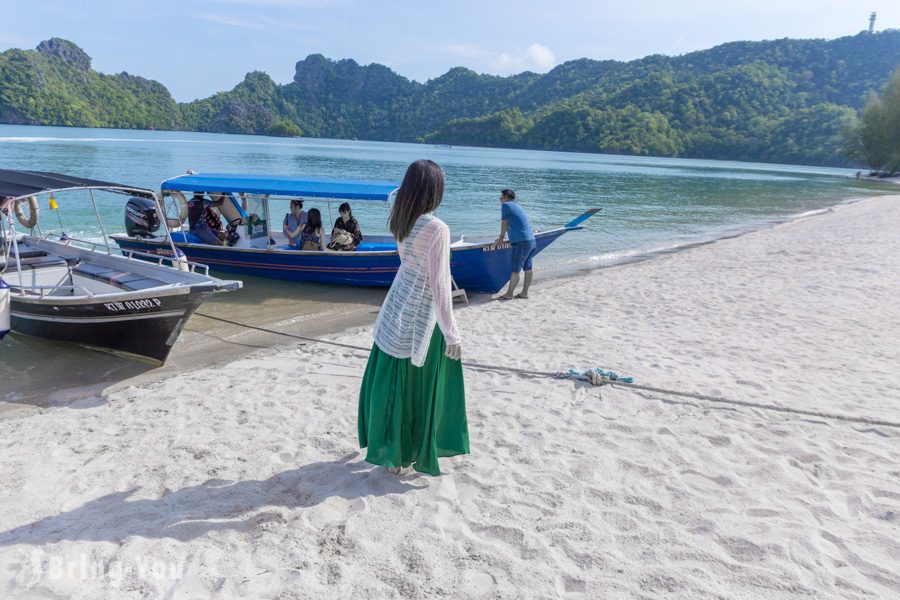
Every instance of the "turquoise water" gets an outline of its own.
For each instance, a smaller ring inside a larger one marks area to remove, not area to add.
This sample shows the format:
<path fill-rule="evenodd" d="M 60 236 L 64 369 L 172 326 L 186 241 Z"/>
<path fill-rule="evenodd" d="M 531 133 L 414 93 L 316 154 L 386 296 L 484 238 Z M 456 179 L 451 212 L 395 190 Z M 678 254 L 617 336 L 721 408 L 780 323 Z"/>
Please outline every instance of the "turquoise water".
<path fill-rule="evenodd" d="M 605 210 L 588 222 L 585 231 L 565 236 L 541 255 L 540 267 L 606 265 L 627 257 L 734 234 L 859 197 L 893 191 L 883 184 L 855 181 L 853 170 L 782 165 L 461 147 L 442 148 L 431 145 L 337 140 L 289 139 L 217 134 L 0 125 L 0 164 L 2 168 L 52 171 L 157 189 L 160 181 L 187 171 L 286 174 L 400 181 L 409 162 L 426 157 L 440 163 L 446 174 L 446 196 L 438 213 L 457 235 L 499 232 L 499 189 L 512 187 L 537 228 L 560 226 L 587 207 L 600 206 Z M 46 211 L 46 200 L 41 222 L 45 228 L 59 229 L 59 220 L 72 236 L 88 238 L 100 237 L 88 198 L 84 195 L 61 197 L 59 215 Z M 386 233 L 387 207 L 356 202 L 353 209 L 365 233 Z M 100 208 L 110 233 L 122 231 L 123 202 L 107 195 Z"/>

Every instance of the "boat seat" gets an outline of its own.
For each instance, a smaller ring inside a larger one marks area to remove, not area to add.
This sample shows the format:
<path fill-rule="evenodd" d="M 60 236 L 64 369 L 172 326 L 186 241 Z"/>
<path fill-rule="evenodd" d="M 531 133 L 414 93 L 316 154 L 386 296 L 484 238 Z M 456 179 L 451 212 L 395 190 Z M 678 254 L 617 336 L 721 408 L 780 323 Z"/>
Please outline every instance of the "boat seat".
<path fill-rule="evenodd" d="M 396 251 L 396 244 L 388 243 L 362 243 L 354 250 L 357 252 L 390 251 Z M 280 245 L 275 247 L 275 249 L 282 250 L 300 250 L 297 247 L 289 245 Z"/>
<path fill-rule="evenodd" d="M 386 242 L 363 242 L 357 247 L 356 251 L 360 252 L 391 251 L 396 251 L 398 246 L 394 243 Z"/>
<path fill-rule="evenodd" d="M 77 263 L 77 259 L 65 259 L 59 256 L 49 255 L 45 252 L 20 253 L 20 263 L 23 269 L 27 268 L 34 269 L 45 267 L 57 267 Z M 9 268 L 15 268 L 17 264 L 14 256 L 10 256 L 8 263 Z M 0 262 L 0 268 L 6 265 L 4 262 Z"/>
<path fill-rule="evenodd" d="M 19 254 L 20 259 L 32 258 L 41 257 L 45 257 L 49 255 L 46 251 L 35 249 L 30 249 L 24 250 L 20 249 Z M 13 251 L 10 251 L 10 257 L 14 256 Z"/>
<path fill-rule="evenodd" d="M 144 290 L 156 287 L 167 285 L 166 282 L 130 272 L 113 269 L 103 265 L 85 263 L 79 265 L 73 269 L 73 274 L 75 274 L 106 283 L 122 288 L 129 291 Z"/>
<path fill-rule="evenodd" d="M 202 240 L 194 234 L 189 232 L 184 232 L 181 231 L 177 232 L 172 232 L 171 235 L 172 240 L 177 243 L 205 244 Z"/>

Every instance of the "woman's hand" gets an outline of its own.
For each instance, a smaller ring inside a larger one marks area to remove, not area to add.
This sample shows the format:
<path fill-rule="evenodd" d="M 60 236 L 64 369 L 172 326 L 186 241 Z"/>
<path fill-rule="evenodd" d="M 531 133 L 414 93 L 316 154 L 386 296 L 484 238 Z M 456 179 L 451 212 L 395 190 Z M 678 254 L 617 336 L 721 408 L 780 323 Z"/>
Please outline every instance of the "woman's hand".
<path fill-rule="evenodd" d="M 451 344 L 446 347 L 445 355 L 452 360 L 460 360 L 461 356 L 461 344 Z"/>

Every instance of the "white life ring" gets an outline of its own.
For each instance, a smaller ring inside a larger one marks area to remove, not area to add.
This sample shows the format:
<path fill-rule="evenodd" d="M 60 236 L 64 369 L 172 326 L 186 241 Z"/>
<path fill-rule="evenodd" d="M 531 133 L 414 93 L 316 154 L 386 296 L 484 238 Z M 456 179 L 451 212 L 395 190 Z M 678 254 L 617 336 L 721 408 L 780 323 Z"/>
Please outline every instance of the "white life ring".
<path fill-rule="evenodd" d="M 14 210 L 17 219 L 22 226 L 30 229 L 35 227 L 38 222 L 40 209 L 36 196 L 30 196 L 27 198 L 29 209 L 29 217 L 26 219 L 22 209 L 23 200 L 20 200 L 15 203 Z"/>
<path fill-rule="evenodd" d="M 178 208 L 178 218 L 169 218 L 167 213 L 166 223 L 168 227 L 178 227 L 188 218 L 188 212 L 187 201 L 183 193 L 179 191 L 171 191 L 170 194 L 175 201 Z"/>

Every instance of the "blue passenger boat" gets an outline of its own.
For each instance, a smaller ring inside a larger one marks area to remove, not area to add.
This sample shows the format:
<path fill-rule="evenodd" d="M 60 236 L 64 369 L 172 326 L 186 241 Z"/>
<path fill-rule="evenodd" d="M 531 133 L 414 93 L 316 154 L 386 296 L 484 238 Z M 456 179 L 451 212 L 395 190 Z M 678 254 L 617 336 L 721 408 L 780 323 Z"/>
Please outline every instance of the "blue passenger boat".
<path fill-rule="evenodd" d="M 353 251 L 303 251 L 288 245 L 279 220 L 273 221 L 269 206 L 271 200 L 293 198 L 324 201 L 330 210 L 332 202 L 359 201 L 378 203 L 389 206 L 399 186 L 394 183 L 370 181 L 224 174 L 189 174 L 163 181 L 161 188 L 172 242 L 192 261 L 203 263 L 218 271 L 289 280 L 358 286 L 390 286 L 400 265 L 396 244 L 390 236 L 366 234 L 362 243 Z M 511 248 L 509 243 L 496 243 L 493 235 L 451 237 L 451 272 L 457 286 L 472 292 L 496 293 L 508 282 Z M 206 193 L 211 199 L 224 201 L 218 209 L 228 223 L 229 245 L 218 246 L 205 243 L 190 232 L 186 223 L 186 196 L 196 192 Z M 111 236 L 122 249 L 168 256 L 171 247 L 167 237 L 129 226 L 127 234 Z M 562 227 L 535 233 L 539 252 L 565 233 L 582 228 L 581 223 L 601 209 L 590 209 Z"/>

